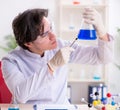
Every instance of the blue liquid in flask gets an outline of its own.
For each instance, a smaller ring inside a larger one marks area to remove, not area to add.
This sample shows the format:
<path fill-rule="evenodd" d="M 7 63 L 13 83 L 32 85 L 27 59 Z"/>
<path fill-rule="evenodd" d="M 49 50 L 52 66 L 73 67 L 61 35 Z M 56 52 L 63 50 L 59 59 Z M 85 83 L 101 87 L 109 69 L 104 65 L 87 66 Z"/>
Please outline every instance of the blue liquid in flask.
<path fill-rule="evenodd" d="M 78 36 L 78 39 L 87 40 L 93 40 L 97 39 L 96 32 L 96 30 L 94 29 L 91 30 L 87 29 L 80 29 Z"/>

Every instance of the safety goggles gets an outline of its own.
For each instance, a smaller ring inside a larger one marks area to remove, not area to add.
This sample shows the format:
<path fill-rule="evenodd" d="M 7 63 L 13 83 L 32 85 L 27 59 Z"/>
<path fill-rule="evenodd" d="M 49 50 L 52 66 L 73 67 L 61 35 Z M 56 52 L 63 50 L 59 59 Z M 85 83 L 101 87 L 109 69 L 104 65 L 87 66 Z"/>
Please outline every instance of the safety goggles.
<path fill-rule="evenodd" d="M 40 35 L 41 38 L 43 38 L 49 35 L 50 32 L 54 32 L 53 31 L 52 25 L 51 25 L 49 30 L 41 34 Z"/>

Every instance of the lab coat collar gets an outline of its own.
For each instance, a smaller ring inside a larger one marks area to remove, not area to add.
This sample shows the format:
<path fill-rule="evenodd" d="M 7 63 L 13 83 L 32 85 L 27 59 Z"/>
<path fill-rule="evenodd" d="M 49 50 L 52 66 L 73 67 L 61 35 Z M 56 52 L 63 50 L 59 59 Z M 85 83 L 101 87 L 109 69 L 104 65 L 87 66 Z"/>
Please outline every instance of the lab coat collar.
<path fill-rule="evenodd" d="M 34 58 L 38 58 L 43 59 L 45 58 L 47 53 L 49 52 L 47 51 L 44 52 L 44 56 L 42 57 L 38 54 L 30 52 L 29 50 L 26 50 L 20 47 L 20 51 L 21 49 L 24 53 L 25 54 L 30 57 Z"/>

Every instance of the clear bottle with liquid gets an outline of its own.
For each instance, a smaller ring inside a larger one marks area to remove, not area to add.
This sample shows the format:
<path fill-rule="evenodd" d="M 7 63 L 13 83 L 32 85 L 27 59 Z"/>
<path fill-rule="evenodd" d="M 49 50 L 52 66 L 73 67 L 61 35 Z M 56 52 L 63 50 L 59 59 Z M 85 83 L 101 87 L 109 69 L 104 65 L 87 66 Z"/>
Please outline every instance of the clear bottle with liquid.
<path fill-rule="evenodd" d="M 97 38 L 96 34 L 96 30 L 94 28 L 92 24 L 89 24 L 84 21 L 84 20 L 83 18 L 81 25 L 81 27 L 78 34 L 78 39 L 85 40 L 96 40 Z"/>
<path fill-rule="evenodd" d="M 8 108 L 8 110 L 20 110 L 19 107 L 20 106 L 16 103 L 15 98 L 11 99 L 15 101 L 12 101 L 15 103 L 11 103 Z"/>
<path fill-rule="evenodd" d="M 8 110 L 20 110 L 18 105 L 16 104 L 10 104 L 10 107 L 9 105 Z"/>

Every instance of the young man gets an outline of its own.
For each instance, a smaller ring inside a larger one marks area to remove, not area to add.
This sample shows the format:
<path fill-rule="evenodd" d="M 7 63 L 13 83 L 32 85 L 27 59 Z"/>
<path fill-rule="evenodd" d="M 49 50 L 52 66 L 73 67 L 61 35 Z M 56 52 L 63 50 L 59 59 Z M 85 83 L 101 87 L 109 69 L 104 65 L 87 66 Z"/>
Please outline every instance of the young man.
<path fill-rule="evenodd" d="M 31 9 L 27 10 L 20 14 L 14 19 L 12 24 L 15 38 L 19 46 L 8 54 L 7 56 L 2 59 L 2 70 L 5 81 L 7 85 L 13 96 L 13 103 L 29 103 L 35 104 L 33 103 L 44 104 L 65 104 L 69 103 L 66 96 L 67 82 L 67 73 L 65 64 L 69 63 L 73 63 L 92 64 L 92 65 L 99 64 L 105 64 L 111 61 L 112 57 L 112 47 L 113 39 L 110 35 L 106 33 L 100 14 L 94 9 L 86 8 L 83 14 L 86 23 L 93 24 L 97 32 L 98 38 L 98 47 L 85 47 L 75 44 L 71 47 L 69 47 L 71 42 L 64 41 L 56 38 L 55 34 L 52 32 L 52 28 L 47 18 L 48 11 L 44 9 Z"/>

